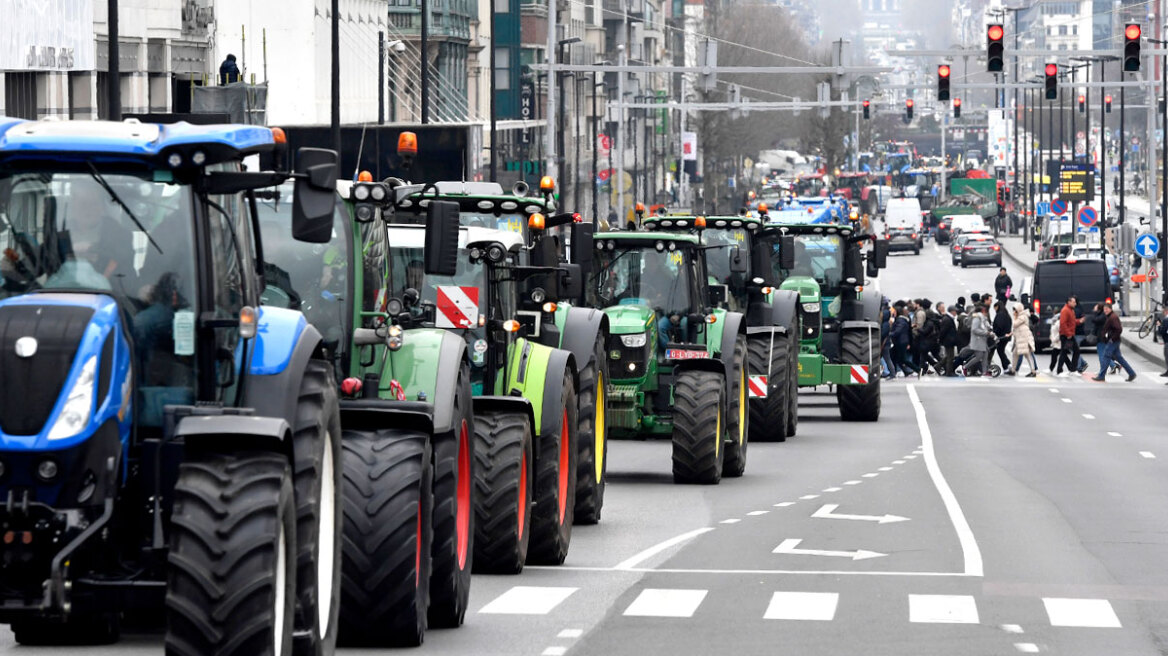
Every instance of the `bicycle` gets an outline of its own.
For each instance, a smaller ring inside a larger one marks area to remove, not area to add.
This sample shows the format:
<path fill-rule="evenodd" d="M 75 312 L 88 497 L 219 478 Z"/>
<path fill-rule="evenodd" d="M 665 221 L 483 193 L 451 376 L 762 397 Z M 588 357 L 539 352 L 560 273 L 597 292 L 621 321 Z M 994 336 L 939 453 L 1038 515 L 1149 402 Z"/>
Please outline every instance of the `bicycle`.
<path fill-rule="evenodd" d="M 1140 325 L 1137 331 L 1137 335 L 1141 340 L 1153 333 L 1162 318 L 1158 311 L 1164 307 L 1163 304 L 1153 299 L 1149 299 L 1154 306 L 1149 314 Z"/>

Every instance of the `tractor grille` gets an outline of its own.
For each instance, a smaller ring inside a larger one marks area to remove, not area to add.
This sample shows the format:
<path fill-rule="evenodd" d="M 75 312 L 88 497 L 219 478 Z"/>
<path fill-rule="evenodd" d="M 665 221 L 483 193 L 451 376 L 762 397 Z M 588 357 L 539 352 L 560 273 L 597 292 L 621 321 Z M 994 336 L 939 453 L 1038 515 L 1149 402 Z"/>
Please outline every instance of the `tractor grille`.
<path fill-rule="evenodd" d="M 621 379 L 638 378 L 644 376 L 650 344 L 642 347 L 625 347 L 619 335 L 609 335 L 607 340 L 606 349 L 609 364 L 610 378 L 615 379 Z M 628 367 L 633 364 L 632 370 Z"/>
<path fill-rule="evenodd" d="M 0 429 L 11 435 L 34 435 L 42 430 L 59 397 L 72 365 L 81 337 L 93 314 L 91 308 L 48 305 L 11 305 L 0 308 Z M 37 350 L 31 357 L 23 358 L 16 354 L 16 340 L 27 336 L 37 339 Z"/>
<path fill-rule="evenodd" d="M 639 413 L 638 398 L 639 387 L 633 385 L 610 385 L 607 395 L 606 416 L 609 428 L 637 429 L 639 425 L 638 417 Z"/>
<path fill-rule="evenodd" d="M 821 331 L 821 313 L 819 309 L 809 312 L 801 309 L 802 327 L 801 339 L 808 340 L 813 340 L 818 338 Z"/>

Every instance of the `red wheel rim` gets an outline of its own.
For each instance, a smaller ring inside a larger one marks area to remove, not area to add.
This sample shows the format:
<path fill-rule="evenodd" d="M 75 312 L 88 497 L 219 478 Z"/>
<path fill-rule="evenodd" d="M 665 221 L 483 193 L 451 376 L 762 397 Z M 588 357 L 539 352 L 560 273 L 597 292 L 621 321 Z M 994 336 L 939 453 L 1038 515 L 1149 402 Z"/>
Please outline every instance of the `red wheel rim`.
<path fill-rule="evenodd" d="M 559 521 L 560 525 L 564 523 L 566 512 L 566 505 L 569 479 L 570 451 L 571 446 L 570 441 L 569 426 L 567 409 L 563 413 L 561 432 L 559 461 L 558 499 Z"/>
<path fill-rule="evenodd" d="M 527 467 L 527 455 L 525 450 L 521 458 L 518 491 L 518 536 L 521 541 L 524 535 L 526 507 Z"/>
<path fill-rule="evenodd" d="M 463 420 L 461 426 L 458 459 L 458 478 L 456 494 L 456 533 L 458 566 L 460 570 L 465 568 L 468 551 L 471 497 L 469 441 L 467 422 Z"/>
<path fill-rule="evenodd" d="M 415 540 L 415 587 L 418 588 L 420 581 L 420 569 L 422 553 L 422 504 L 420 500 L 417 505 L 416 535 Z"/>

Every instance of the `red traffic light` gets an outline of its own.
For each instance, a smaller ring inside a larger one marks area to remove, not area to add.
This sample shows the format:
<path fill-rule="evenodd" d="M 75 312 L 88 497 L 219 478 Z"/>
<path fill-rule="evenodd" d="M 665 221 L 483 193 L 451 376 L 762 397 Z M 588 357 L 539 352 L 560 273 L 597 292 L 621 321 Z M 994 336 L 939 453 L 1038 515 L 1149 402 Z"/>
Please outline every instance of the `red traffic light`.
<path fill-rule="evenodd" d="M 866 108 L 870 106 L 870 101 L 866 100 L 865 100 L 863 101 L 862 102 L 862 106 Z"/>
<path fill-rule="evenodd" d="M 1105 103 L 1110 104 L 1111 104 L 1113 99 L 1111 95 L 1106 95 L 1105 98 Z"/>
<path fill-rule="evenodd" d="M 906 107 L 910 108 L 914 106 L 914 102 L 913 99 L 907 99 L 906 102 Z"/>
<path fill-rule="evenodd" d="M 1078 101 L 1080 104 L 1085 103 L 1085 95 L 1081 94 L 1078 97 Z"/>
<path fill-rule="evenodd" d="M 1058 74 L 1058 64 L 1050 63 L 1045 65 L 1045 72 L 1046 76 L 1054 76 Z"/>
<path fill-rule="evenodd" d="M 938 65 L 938 75 L 943 78 L 947 78 L 950 76 L 951 70 L 948 65 Z"/>
<path fill-rule="evenodd" d="M 1141 36 L 1141 28 L 1139 24 L 1128 24 L 1125 29 L 1125 37 L 1129 40 L 1138 40 Z"/>
<path fill-rule="evenodd" d="M 1004 34 L 1003 26 L 999 25 L 990 25 L 987 34 L 989 39 L 994 41 L 998 41 L 1002 39 Z"/>
<path fill-rule="evenodd" d="M 961 107 L 963 101 L 959 98 L 955 98 L 954 100 L 953 98 L 953 103 L 954 107 Z"/>

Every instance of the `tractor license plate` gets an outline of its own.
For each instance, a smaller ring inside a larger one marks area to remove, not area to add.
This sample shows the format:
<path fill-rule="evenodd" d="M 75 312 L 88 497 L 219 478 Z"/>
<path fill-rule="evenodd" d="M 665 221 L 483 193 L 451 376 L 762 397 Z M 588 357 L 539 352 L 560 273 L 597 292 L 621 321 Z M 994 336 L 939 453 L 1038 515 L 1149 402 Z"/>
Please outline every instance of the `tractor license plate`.
<path fill-rule="evenodd" d="M 708 352 L 704 350 L 672 349 L 666 349 L 665 356 L 668 359 L 682 360 L 695 359 L 705 359 L 710 357 Z"/>

